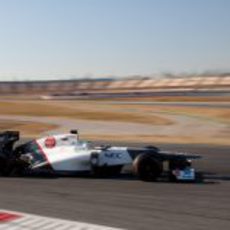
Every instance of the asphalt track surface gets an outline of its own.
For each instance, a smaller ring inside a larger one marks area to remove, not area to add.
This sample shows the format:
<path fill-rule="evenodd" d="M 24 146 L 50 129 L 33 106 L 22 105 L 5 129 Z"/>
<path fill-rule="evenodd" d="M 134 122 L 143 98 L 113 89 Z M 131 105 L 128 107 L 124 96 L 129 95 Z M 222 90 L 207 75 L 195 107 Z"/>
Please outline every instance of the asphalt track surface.
<path fill-rule="evenodd" d="M 229 165 L 230 159 L 230 154 L 229 147 L 208 146 L 170 145 L 160 145 L 164 149 L 186 151 L 202 155 L 203 159 L 195 161 L 195 166 L 199 171 L 203 172 L 203 180 L 200 180 L 196 183 L 171 183 L 164 180 L 158 182 L 150 183 L 139 181 L 135 177 L 127 175 L 112 179 L 78 178 L 74 177 L 68 178 L 0 178 L 0 208 L 52 217 L 56 217 L 66 219 L 129 229 L 156 229 L 160 230 L 173 229 L 182 230 L 193 229 L 230 229 L 230 169 Z"/>

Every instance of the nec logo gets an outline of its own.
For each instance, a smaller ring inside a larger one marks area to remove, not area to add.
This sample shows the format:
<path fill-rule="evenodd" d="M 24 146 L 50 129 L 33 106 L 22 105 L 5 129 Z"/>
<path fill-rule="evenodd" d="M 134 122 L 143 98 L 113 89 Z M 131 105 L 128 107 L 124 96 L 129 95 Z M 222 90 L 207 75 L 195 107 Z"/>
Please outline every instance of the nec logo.
<path fill-rule="evenodd" d="M 105 155 L 105 157 L 110 158 L 116 159 L 120 159 L 122 157 L 121 153 L 111 152 L 106 152 Z"/>

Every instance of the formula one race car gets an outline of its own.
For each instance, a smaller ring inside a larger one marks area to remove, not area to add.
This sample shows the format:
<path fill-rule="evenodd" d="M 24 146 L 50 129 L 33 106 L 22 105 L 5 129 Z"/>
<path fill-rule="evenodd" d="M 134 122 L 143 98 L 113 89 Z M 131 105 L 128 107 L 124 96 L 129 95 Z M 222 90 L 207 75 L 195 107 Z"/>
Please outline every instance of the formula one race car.
<path fill-rule="evenodd" d="M 68 133 L 44 137 L 40 139 L 30 141 L 24 144 L 14 147 L 15 142 L 19 140 L 19 132 L 15 131 L 7 131 L 0 134 L 0 175 L 5 176 L 16 176 L 33 175 L 41 173 L 49 173 L 57 175 L 81 175 L 85 174 L 97 176 L 114 176 L 119 174 L 124 166 L 130 165 L 134 174 L 138 176 L 141 180 L 148 181 L 154 181 L 166 171 L 170 179 L 175 181 L 180 180 L 191 181 L 195 180 L 195 172 L 191 165 L 191 160 L 199 158 L 197 155 L 189 155 L 182 153 L 173 153 L 159 150 L 157 147 L 151 146 L 140 148 L 120 147 L 107 145 L 95 147 L 86 142 L 79 140 L 79 136 L 77 130 L 73 130 Z M 167 169 L 163 170 L 165 166 L 164 162 L 168 163 Z"/>

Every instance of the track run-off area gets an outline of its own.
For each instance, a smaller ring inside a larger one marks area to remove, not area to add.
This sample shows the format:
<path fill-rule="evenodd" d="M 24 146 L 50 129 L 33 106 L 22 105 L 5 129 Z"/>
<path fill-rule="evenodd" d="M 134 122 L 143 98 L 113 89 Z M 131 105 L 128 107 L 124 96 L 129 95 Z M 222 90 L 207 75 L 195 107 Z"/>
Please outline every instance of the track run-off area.
<path fill-rule="evenodd" d="M 20 100 L 13 99 L 9 100 L 0 100 L 0 129 L 17 129 L 21 131 L 22 137 L 28 136 L 35 136 L 69 131 L 69 129 L 78 128 L 83 138 L 89 140 L 96 140 L 119 141 L 121 136 L 123 141 L 137 143 L 168 143 L 209 144 L 228 145 L 230 137 L 229 121 L 230 109 L 228 102 L 217 102 L 213 103 L 209 102 L 162 102 L 136 101 L 132 102 L 126 101 L 115 101 L 85 100 L 80 101 L 74 100 Z"/>

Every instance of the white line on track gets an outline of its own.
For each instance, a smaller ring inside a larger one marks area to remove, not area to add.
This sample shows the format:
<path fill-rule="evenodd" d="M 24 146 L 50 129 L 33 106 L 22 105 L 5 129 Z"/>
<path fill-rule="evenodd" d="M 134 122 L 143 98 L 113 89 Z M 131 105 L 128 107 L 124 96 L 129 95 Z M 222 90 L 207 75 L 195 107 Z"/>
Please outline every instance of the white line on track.
<path fill-rule="evenodd" d="M 65 220 L 60 219 L 56 218 L 42 217 L 44 216 L 35 215 L 24 213 L 5 210 L 0 210 L 0 230 L 119 230 L 118 228 L 114 228 L 100 225 L 91 224 L 80 222 Z"/>

